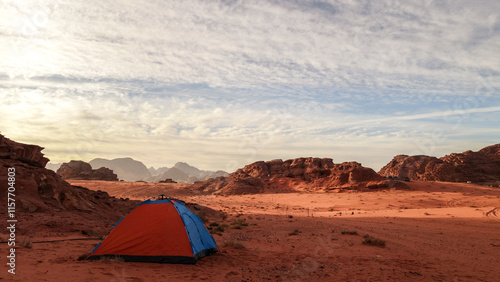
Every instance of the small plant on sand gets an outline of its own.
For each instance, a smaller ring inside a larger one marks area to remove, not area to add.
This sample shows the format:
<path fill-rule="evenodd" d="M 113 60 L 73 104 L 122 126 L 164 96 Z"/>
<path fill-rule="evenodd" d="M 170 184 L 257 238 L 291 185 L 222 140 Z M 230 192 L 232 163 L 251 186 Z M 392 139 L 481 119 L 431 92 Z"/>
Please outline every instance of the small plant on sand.
<path fill-rule="evenodd" d="M 226 226 L 227 227 L 229 226 L 226 224 L 220 224 L 216 222 L 213 222 L 208 225 L 212 228 L 208 231 L 212 234 L 216 234 L 222 236 L 222 234 L 225 230 Z"/>
<path fill-rule="evenodd" d="M 363 236 L 364 240 L 363 240 L 362 244 L 373 246 L 384 247 L 386 246 L 386 242 L 385 241 L 381 239 L 375 238 L 369 235 L 367 235 Z"/>
<path fill-rule="evenodd" d="M 248 226 L 249 224 L 243 219 L 235 219 L 237 220 L 233 220 L 230 224 L 230 228 L 233 229 L 242 229 L 243 226 Z"/>
<path fill-rule="evenodd" d="M 427 215 L 432 215 L 430 213 L 426 212 L 423 214 L 429 216 Z"/>
<path fill-rule="evenodd" d="M 30 240 L 31 239 L 26 237 L 22 239 L 19 244 L 21 244 L 19 245 L 25 248 L 30 249 L 33 247 L 32 241 Z"/>
<path fill-rule="evenodd" d="M 359 235 L 357 231 L 354 231 L 344 230 L 340 232 L 342 233 L 340 234 L 345 235 Z"/>
<path fill-rule="evenodd" d="M 246 248 L 244 244 L 240 242 L 231 240 L 232 241 L 227 241 L 222 245 L 225 247 L 232 247 L 236 249 L 244 249 Z"/>
<path fill-rule="evenodd" d="M 208 216 L 206 212 L 200 212 L 197 214 L 200 219 L 205 223 L 208 223 Z"/>
<path fill-rule="evenodd" d="M 295 230 L 287 235 L 291 236 L 298 235 L 300 232 L 298 229 L 295 229 Z"/>
<path fill-rule="evenodd" d="M 228 218 L 228 214 L 226 212 L 222 212 L 220 215 L 220 217 L 222 220 L 226 220 Z"/>
<path fill-rule="evenodd" d="M 77 259 L 77 261 L 83 261 L 88 259 L 89 255 L 90 254 L 84 254 L 80 255 Z"/>
<path fill-rule="evenodd" d="M 218 226 L 214 229 L 214 231 L 215 233 L 221 235 L 221 233 L 225 231 L 225 230 L 224 226 L 220 225 Z"/>
<path fill-rule="evenodd" d="M 95 233 L 93 234 L 95 235 L 91 236 L 97 238 L 102 241 L 103 240 L 104 240 L 106 236 L 105 234 Z"/>

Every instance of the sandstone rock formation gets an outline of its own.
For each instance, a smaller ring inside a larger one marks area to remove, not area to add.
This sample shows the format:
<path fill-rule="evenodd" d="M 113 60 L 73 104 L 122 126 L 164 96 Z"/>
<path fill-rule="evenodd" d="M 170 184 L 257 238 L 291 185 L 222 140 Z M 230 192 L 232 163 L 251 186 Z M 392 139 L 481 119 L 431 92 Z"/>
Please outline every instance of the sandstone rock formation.
<path fill-rule="evenodd" d="M 19 228 L 19 234 L 29 234 L 41 228 L 50 227 L 45 219 L 39 219 L 50 214 L 52 219 L 56 217 L 66 218 L 66 223 L 58 223 L 57 228 L 63 229 L 80 230 L 82 224 L 88 227 L 89 221 L 98 227 L 106 229 L 132 207 L 138 203 L 134 201 L 121 200 L 111 197 L 106 192 L 97 192 L 81 187 L 72 186 L 51 170 L 43 167 L 48 161 L 41 152 L 43 148 L 39 146 L 16 143 L 0 134 L 0 209 L 7 211 L 6 205 L 8 197 L 14 197 L 16 205 L 16 219 L 22 220 L 23 224 Z M 9 187 L 7 170 L 12 167 L 15 171 L 14 196 L 6 194 Z"/>
<path fill-rule="evenodd" d="M 33 166 L 40 167 L 44 167 L 48 163 L 49 159 L 44 157 L 44 154 L 40 152 L 45 148 L 35 145 L 30 145 L 18 143 L 7 138 L 0 134 L 0 159 L 7 159 L 16 160 Z"/>
<path fill-rule="evenodd" d="M 167 179 L 159 181 L 159 183 L 177 183 L 177 182 L 169 178 L 167 178 Z"/>
<path fill-rule="evenodd" d="M 99 158 L 94 159 L 89 162 L 93 169 L 97 169 L 103 167 L 109 168 L 115 173 L 116 173 L 119 179 L 127 181 L 147 181 L 151 178 L 151 174 L 146 166 L 141 162 L 128 157 L 126 158 L 119 158 L 111 160 Z"/>
<path fill-rule="evenodd" d="M 71 160 L 69 163 L 63 163 L 59 169 L 57 170 L 57 174 L 61 176 L 65 180 L 69 179 L 90 180 L 118 181 L 117 175 L 113 173 L 113 171 L 107 168 L 103 167 L 93 170 L 90 164 L 80 161 Z"/>
<path fill-rule="evenodd" d="M 234 194 L 250 194 L 268 192 L 316 191 L 323 191 L 351 189 L 402 187 L 406 185 L 398 182 L 386 180 L 370 168 L 366 168 L 356 162 L 346 162 L 339 164 L 334 164 L 331 158 L 299 158 L 283 161 L 279 159 L 266 162 L 260 161 L 246 166 L 229 175 L 227 178 L 221 177 L 194 184 L 194 188 L 211 193 L 227 195 Z"/>
<path fill-rule="evenodd" d="M 469 181 L 477 183 L 482 183 L 500 181 L 500 144 L 496 144 L 482 149 L 478 152 L 468 151 L 461 153 L 453 153 L 440 158 L 422 155 L 416 156 L 398 155 L 379 171 L 379 174 L 386 177 L 407 177 L 412 180 L 438 181 L 457 182 L 465 182 Z"/>

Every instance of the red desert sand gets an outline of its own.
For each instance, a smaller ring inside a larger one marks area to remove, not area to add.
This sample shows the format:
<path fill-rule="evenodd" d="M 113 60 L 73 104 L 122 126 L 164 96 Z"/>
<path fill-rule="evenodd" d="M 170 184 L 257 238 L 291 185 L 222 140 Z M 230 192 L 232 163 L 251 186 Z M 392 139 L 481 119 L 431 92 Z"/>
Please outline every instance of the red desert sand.
<path fill-rule="evenodd" d="M 406 189 L 379 189 L 367 192 L 347 191 L 343 193 L 279 193 L 223 196 L 197 194 L 184 184 L 71 180 L 70 184 L 107 192 L 112 196 L 142 200 L 162 194 L 200 205 L 193 207 L 205 220 L 219 246 L 219 253 L 200 259 L 196 265 L 185 265 L 124 262 L 118 259 L 91 261 L 78 259 L 91 251 L 103 234 L 92 234 L 95 226 L 91 220 L 87 223 L 89 231 L 84 234 L 62 226 L 71 224 L 73 214 L 69 213 L 63 223 L 56 220 L 65 216 L 39 213 L 35 219 L 26 217 L 17 224 L 24 226 L 25 234 L 18 234 L 22 246 L 16 250 L 16 275 L 10 275 L 4 262 L 0 278 L 9 281 L 255 281 L 375 281 L 383 280 L 402 281 L 497 281 L 500 276 L 500 189 L 460 183 L 411 181 Z M 51 228 L 29 230 L 30 220 L 51 223 Z M 39 242 L 81 238 L 86 240 Z M 5 241 L 8 236 L 2 233 L 1 241 Z M 6 255 L 8 249 L 4 246 L 1 251 Z"/>

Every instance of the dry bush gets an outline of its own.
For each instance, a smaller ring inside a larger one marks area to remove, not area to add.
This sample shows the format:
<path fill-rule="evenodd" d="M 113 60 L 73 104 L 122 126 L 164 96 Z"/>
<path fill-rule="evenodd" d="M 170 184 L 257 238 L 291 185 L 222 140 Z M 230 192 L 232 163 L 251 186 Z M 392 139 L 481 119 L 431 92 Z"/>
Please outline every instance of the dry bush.
<path fill-rule="evenodd" d="M 340 232 L 342 233 L 340 234 L 345 235 L 359 235 L 357 231 L 354 231 L 344 230 Z"/>
<path fill-rule="evenodd" d="M 233 229 L 242 229 L 243 226 L 248 226 L 249 224 L 243 219 L 244 220 L 240 219 L 236 219 L 238 220 L 233 220 L 230 224 L 230 228 Z"/>
<path fill-rule="evenodd" d="M 107 263 L 111 263 L 112 261 L 119 262 L 123 262 L 125 261 L 122 257 L 118 256 L 103 256 L 105 257 L 101 257 L 98 261 L 101 261 Z"/>
<path fill-rule="evenodd" d="M 33 245 L 31 239 L 27 237 L 23 238 L 19 243 L 19 245 L 25 248 L 30 249 L 34 246 Z"/>
<path fill-rule="evenodd" d="M 208 216 L 206 212 L 200 212 L 197 214 L 200 219 L 205 223 L 209 222 L 208 221 Z"/>
<path fill-rule="evenodd" d="M 362 244 L 373 246 L 384 247 L 386 246 L 386 242 L 385 241 L 381 239 L 375 238 L 369 235 L 367 235 L 363 236 L 364 240 L 363 240 Z"/>
<path fill-rule="evenodd" d="M 244 244 L 238 241 L 234 241 L 232 240 L 230 241 L 226 241 L 223 245 L 223 247 L 232 247 L 236 249 L 244 249 L 247 247 Z"/>

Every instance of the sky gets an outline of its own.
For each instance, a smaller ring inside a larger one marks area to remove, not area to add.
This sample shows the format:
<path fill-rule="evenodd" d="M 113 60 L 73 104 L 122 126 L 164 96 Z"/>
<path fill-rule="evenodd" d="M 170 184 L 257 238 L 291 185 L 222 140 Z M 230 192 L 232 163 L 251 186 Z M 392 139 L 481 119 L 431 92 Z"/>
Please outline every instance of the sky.
<path fill-rule="evenodd" d="M 131 157 L 153 167 L 171 166 L 180 160 L 202 169 L 233 171 L 255 161 L 304 157 L 329 157 L 335 162 L 356 161 L 377 171 L 398 154 L 443 156 L 452 152 L 475 151 L 489 145 L 500 143 L 500 1 L 299 1 L 289 0 L 245 1 L 238 0 L 208 1 L 185 0 L 181 1 L 148 0 L 28 1 L 0 0 L 0 133 L 15 141 L 40 145 L 52 163 L 105 158 Z"/>

